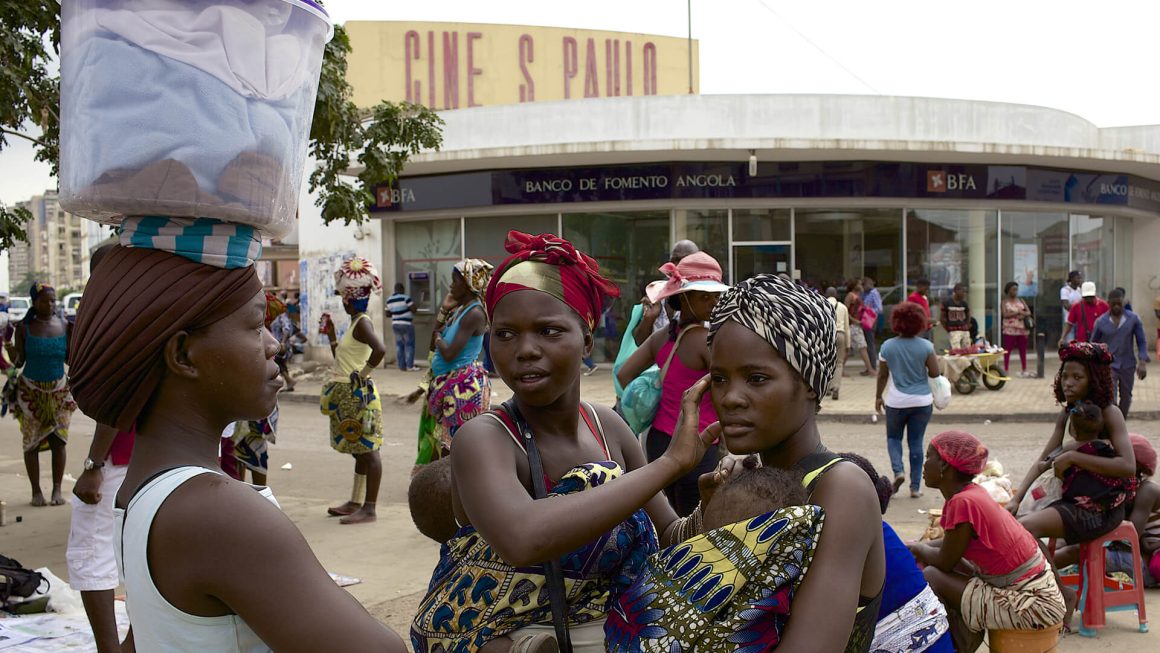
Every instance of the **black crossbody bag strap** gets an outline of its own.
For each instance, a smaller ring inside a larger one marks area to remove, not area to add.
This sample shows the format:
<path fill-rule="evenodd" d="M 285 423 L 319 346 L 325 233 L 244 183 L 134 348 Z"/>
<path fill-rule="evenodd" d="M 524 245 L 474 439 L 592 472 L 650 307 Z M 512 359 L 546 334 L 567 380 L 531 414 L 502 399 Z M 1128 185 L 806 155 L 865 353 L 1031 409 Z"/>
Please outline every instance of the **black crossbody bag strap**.
<path fill-rule="evenodd" d="M 549 595 L 557 641 L 561 653 L 572 653 L 573 650 L 567 625 L 567 606 L 563 573 L 558 560 L 550 560 L 543 563 L 546 585 Z M 544 478 L 543 464 L 531 432 L 513 400 L 508 400 L 501 405 L 512 419 L 519 431 L 527 453 L 532 481 L 534 499 L 547 498 L 547 490 Z"/>

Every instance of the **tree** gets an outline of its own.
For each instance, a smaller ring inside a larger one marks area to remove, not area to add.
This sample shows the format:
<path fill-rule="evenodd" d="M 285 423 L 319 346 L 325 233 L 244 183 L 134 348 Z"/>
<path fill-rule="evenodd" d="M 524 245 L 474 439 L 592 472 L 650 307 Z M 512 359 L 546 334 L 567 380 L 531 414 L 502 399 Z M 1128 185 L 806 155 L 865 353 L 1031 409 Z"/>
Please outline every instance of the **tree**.
<path fill-rule="evenodd" d="M 0 3 L 0 152 L 7 146 L 9 136 L 31 141 L 36 147 L 36 160 L 49 163 L 54 177 L 58 171 L 59 147 L 59 78 L 50 73 L 49 65 L 59 51 L 60 34 L 59 5 L 58 0 L 24 0 Z M 25 207 L 9 208 L 0 204 L 0 250 L 10 249 L 16 241 L 28 242 L 25 226 L 33 217 Z M 39 127 L 40 135 L 33 135 L 32 126 Z"/>
<path fill-rule="evenodd" d="M 409 158 L 424 149 L 437 150 L 442 144 L 441 128 L 443 121 L 436 113 L 421 105 L 383 101 L 369 111 L 360 111 L 351 100 L 352 89 L 346 78 L 346 59 L 351 49 L 348 36 L 342 26 L 336 26 L 334 36 L 326 47 L 311 130 L 311 154 L 319 164 L 309 178 L 309 191 L 323 190 L 316 204 L 322 207 L 322 218 L 326 224 L 341 219 L 346 224 L 363 222 L 368 217 L 367 208 L 375 202 L 373 190 L 376 185 L 390 185 L 394 183 Z M 357 175 L 357 186 L 344 181 L 356 151 L 361 170 Z"/>
<path fill-rule="evenodd" d="M 417 105 L 382 102 L 371 110 L 361 111 L 350 100 L 352 90 L 346 79 L 346 58 L 352 47 L 343 27 L 336 25 L 334 38 L 326 47 L 308 147 L 320 166 L 310 176 L 309 189 L 320 192 L 319 204 L 323 209 L 323 221 L 363 222 L 374 199 L 373 186 L 394 183 L 409 157 L 425 149 L 438 149 L 442 143 L 440 130 L 443 121 L 431 110 Z M 8 143 L 8 137 L 22 138 L 35 144 L 36 160 L 50 163 L 52 175 L 57 176 L 59 159 L 59 77 L 52 73 L 59 54 L 60 32 L 60 5 L 58 0 L 21 0 L 0 2 L 0 152 Z M 28 209 L 0 207 L 0 250 L 8 249 L 17 241 L 27 242 L 26 224 L 32 217 Z M 348 174 L 354 160 L 363 168 L 356 176 Z M 32 127 L 40 128 L 37 136 Z"/>

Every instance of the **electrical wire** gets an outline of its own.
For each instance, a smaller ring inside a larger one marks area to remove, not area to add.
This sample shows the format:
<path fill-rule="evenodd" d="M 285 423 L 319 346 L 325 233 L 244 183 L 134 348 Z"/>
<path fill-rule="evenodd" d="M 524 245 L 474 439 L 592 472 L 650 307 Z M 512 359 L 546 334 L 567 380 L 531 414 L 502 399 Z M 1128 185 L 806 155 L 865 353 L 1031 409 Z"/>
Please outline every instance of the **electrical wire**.
<path fill-rule="evenodd" d="M 755 0 L 759 5 L 781 21 L 798 36 L 817 51 L 827 58 L 858 82 L 877 95 L 883 95 L 880 91 L 873 86 L 812 40 L 785 17 L 771 7 L 763 0 Z"/>

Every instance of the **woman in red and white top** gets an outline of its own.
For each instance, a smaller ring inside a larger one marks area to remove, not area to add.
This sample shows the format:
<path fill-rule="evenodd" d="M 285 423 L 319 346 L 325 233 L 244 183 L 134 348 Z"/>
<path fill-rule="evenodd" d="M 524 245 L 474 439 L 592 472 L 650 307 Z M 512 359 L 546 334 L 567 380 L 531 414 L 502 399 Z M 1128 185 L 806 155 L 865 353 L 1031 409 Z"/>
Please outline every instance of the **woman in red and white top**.
<path fill-rule="evenodd" d="M 947 431 L 932 438 L 923 469 L 923 480 L 928 487 L 939 489 L 946 499 L 940 523 L 946 535 L 939 541 L 909 544 L 909 548 L 918 562 L 926 565 L 924 573 L 927 581 L 946 606 L 956 652 L 967 653 L 977 650 L 987 629 L 1039 630 L 1056 626 L 1063 621 L 1066 611 L 1064 599 L 1054 574 L 1035 539 L 973 479 L 983 469 L 988 457 L 988 450 L 977 438 L 965 432 Z"/>

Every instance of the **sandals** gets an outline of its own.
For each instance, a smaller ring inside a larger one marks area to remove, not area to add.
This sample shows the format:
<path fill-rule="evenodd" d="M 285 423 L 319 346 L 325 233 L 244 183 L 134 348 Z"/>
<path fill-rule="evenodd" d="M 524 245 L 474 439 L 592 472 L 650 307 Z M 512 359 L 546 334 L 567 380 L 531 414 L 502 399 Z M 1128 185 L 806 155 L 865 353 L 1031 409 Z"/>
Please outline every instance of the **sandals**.
<path fill-rule="evenodd" d="M 511 649 L 511 653 L 559 653 L 559 647 L 554 635 L 546 633 L 541 634 L 526 636 L 520 638 L 515 641 Z"/>

